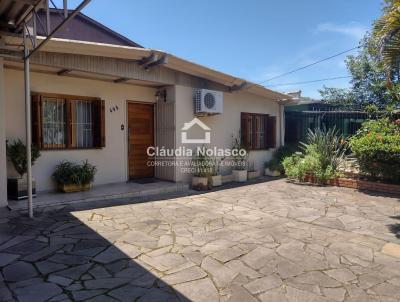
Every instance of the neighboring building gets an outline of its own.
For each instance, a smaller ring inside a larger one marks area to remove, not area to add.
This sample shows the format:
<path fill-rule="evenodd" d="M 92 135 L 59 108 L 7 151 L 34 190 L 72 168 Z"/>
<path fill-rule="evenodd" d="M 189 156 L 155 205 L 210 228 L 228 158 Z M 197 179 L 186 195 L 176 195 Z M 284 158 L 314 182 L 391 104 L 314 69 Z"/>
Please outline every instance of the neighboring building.
<path fill-rule="evenodd" d="M 286 92 L 286 94 L 292 97 L 292 102 L 288 103 L 290 104 L 285 105 L 285 112 L 297 112 L 301 111 L 320 110 L 331 110 L 335 108 L 335 107 L 329 104 L 327 104 L 320 100 L 302 96 L 302 92 L 300 89 L 299 91 L 291 92 Z"/>
<path fill-rule="evenodd" d="M 250 161 L 261 170 L 265 162 L 270 159 L 273 151 L 283 143 L 283 106 L 292 97 L 185 60 L 164 52 L 145 48 L 81 14 L 56 39 L 52 39 L 39 53 L 31 57 L 32 125 L 33 142 L 41 148 L 41 156 L 33 168 L 38 191 L 54 190 L 55 186 L 51 178 L 55 166 L 62 160 L 82 161 L 87 159 L 98 168 L 95 184 L 124 182 L 132 178 L 153 177 L 178 182 L 188 182 L 191 175 L 183 172 L 177 166 L 150 168 L 147 164 L 146 148 L 153 145 L 168 148 L 176 148 L 184 145 L 181 140 L 181 129 L 195 117 L 193 98 L 193 89 L 208 89 L 221 92 L 223 103 L 220 114 L 201 116 L 197 117 L 211 130 L 211 146 L 228 149 L 232 143 L 232 136 L 240 135 L 250 150 Z M 10 56 L 0 56 L 0 144 L 4 147 L 5 141 L 1 139 L 5 134 L 6 140 L 25 139 L 25 119 L 23 62 Z M 0 45 L 21 43 L 20 38 L 0 33 Z M 12 165 L 8 163 L 6 169 L 0 169 L 0 180 L 13 174 Z M 6 196 L 0 196 L 1 205 L 6 203 Z M 3 162 L 6 155 L 2 152 L 0 156 Z"/>
<path fill-rule="evenodd" d="M 142 46 L 112 30 L 91 18 L 81 13 L 80 13 L 69 21 L 66 26 L 56 33 L 55 38 L 75 40 L 116 45 L 138 47 L 143 48 Z M 49 19 L 50 17 L 50 30 L 52 31 L 64 18 L 62 10 L 50 9 Z M 46 28 L 46 15 L 44 10 L 38 11 L 38 16 L 37 23 L 41 25 L 37 27 L 37 36 L 45 36 Z M 69 11 L 70 14 L 73 11 Z"/>

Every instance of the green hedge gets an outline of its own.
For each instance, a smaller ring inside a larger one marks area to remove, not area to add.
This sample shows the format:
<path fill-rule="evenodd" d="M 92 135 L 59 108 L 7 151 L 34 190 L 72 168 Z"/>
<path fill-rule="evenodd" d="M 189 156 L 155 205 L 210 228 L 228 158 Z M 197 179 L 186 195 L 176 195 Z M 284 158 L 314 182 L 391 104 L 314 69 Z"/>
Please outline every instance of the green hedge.
<path fill-rule="evenodd" d="M 378 120 L 372 120 L 365 122 L 360 130 L 352 137 L 351 137 L 349 142 L 351 149 L 359 163 L 361 172 L 366 173 L 374 177 L 395 182 L 400 182 L 400 120 L 392 121 L 386 117 Z"/>

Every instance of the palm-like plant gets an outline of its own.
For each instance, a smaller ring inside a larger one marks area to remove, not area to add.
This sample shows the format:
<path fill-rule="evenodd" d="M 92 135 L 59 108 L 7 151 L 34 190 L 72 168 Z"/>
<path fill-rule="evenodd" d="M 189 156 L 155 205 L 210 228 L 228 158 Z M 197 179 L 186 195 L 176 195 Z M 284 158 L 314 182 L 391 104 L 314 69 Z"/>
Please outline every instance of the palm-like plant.
<path fill-rule="evenodd" d="M 343 138 L 343 137 L 335 127 L 328 129 L 324 127 L 321 129 L 317 128 L 314 132 L 310 129 L 308 130 L 307 139 L 307 143 L 301 143 L 302 148 L 306 154 L 312 154 L 319 158 L 318 159 L 320 163 L 322 169 L 325 170 L 330 166 L 335 173 L 346 159 L 346 154 L 348 150 L 348 145 Z"/>
<path fill-rule="evenodd" d="M 388 72 L 388 77 L 390 80 L 390 75 L 393 68 L 398 68 L 400 53 L 400 0 L 386 0 L 386 5 L 383 16 L 375 22 L 374 29 L 374 34 L 378 41 L 381 57 L 384 64 Z"/>

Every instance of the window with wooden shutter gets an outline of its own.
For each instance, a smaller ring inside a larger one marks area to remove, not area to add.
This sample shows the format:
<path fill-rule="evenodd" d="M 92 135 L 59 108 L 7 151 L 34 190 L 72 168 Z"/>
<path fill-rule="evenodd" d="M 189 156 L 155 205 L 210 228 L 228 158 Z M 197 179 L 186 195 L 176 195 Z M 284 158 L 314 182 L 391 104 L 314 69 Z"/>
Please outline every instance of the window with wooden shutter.
<path fill-rule="evenodd" d="M 96 148 L 100 148 L 105 147 L 105 104 L 104 100 L 99 100 L 93 103 L 93 114 L 92 112 L 94 124 L 93 133 L 93 143 Z"/>
<path fill-rule="evenodd" d="M 33 142 L 41 148 L 45 150 L 64 149 L 83 149 L 100 148 L 105 146 L 105 137 L 104 116 L 105 114 L 104 101 L 94 98 L 72 96 L 47 94 L 33 94 L 32 99 L 32 132 Z"/>
<path fill-rule="evenodd" d="M 267 114 L 245 113 L 241 113 L 241 136 L 242 144 L 249 150 L 263 150 L 276 147 L 276 116 L 270 116 Z"/>
<path fill-rule="evenodd" d="M 249 135 L 251 132 L 249 128 L 248 130 L 248 125 L 249 115 L 246 113 L 242 113 L 241 116 L 241 144 L 247 149 L 249 149 L 251 146 L 251 136 Z"/>
<path fill-rule="evenodd" d="M 276 146 L 276 126 L 277 120 L 275 116 L 269 116 L 267 122 L 267 135 L 266 140 L 267 144 L 267 148 L 275 148 Z"/>
<path fill-rule="evenodd" d="M 33 144 L 40 148 L 42 147 L 42 139 L 41 134 L 42 136 L 41 127 L 41 107 L 40 96 L 38 95 L 32 95 L 31 117 L 32 125 L 32 144 Z"/>

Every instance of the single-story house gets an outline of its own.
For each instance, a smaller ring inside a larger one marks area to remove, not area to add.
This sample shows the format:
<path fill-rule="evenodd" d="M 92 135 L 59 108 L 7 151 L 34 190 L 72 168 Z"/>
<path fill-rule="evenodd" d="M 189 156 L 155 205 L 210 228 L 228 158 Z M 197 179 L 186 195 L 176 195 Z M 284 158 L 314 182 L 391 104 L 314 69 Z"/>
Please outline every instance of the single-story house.
<path fill-rule="evenodd" d="M 230 148 L 233 136 L 240 136 L 250 151 L 250 161 L 260 170 L 276 148 L 283 144 L 284 120 L 284 103 L 289 100 L 290 96 L 186 60 L 159 50 L 145 48 L 84 15 L 80 14 L 31 58 L 32 130 L 33 143 L 41 148 L 41 156 L 32 168 L 38 192 L 54 190 L 55 186 L 51 176 L 56 165 L 64 160 L 77 161 L 88 160 L 98 168 L 94 185 L 124 182 L 134 178 L 154 177 L 175 182 L 189 182 L 190 174 L 182 171 L 179 166 L 148 166 L 147 147 L 152 146 L 174 149 L 186 145 L 181 139 L 182 128 L 196 117 L 209 128 L 211 147 Z M 6 158 L 6 142 L 18 139 L 25 140 L 25 114 L 23 61 L 11 56 L 0 54 L 0 184 L 0 205 L 7 205 L 6 179 L 16 173 Z M 0 49 L 21 43 L 21 38 L 0 31 Z M 197 92 L 200 97 L 199 101 L 211 107 L 217 102 L 217 111 L 212 114 L 200 114 L 194 100 Z M 50 18 L 58 18 L 55 10 Z M 178 160 L 175 155 L 171 160 Z"/>

